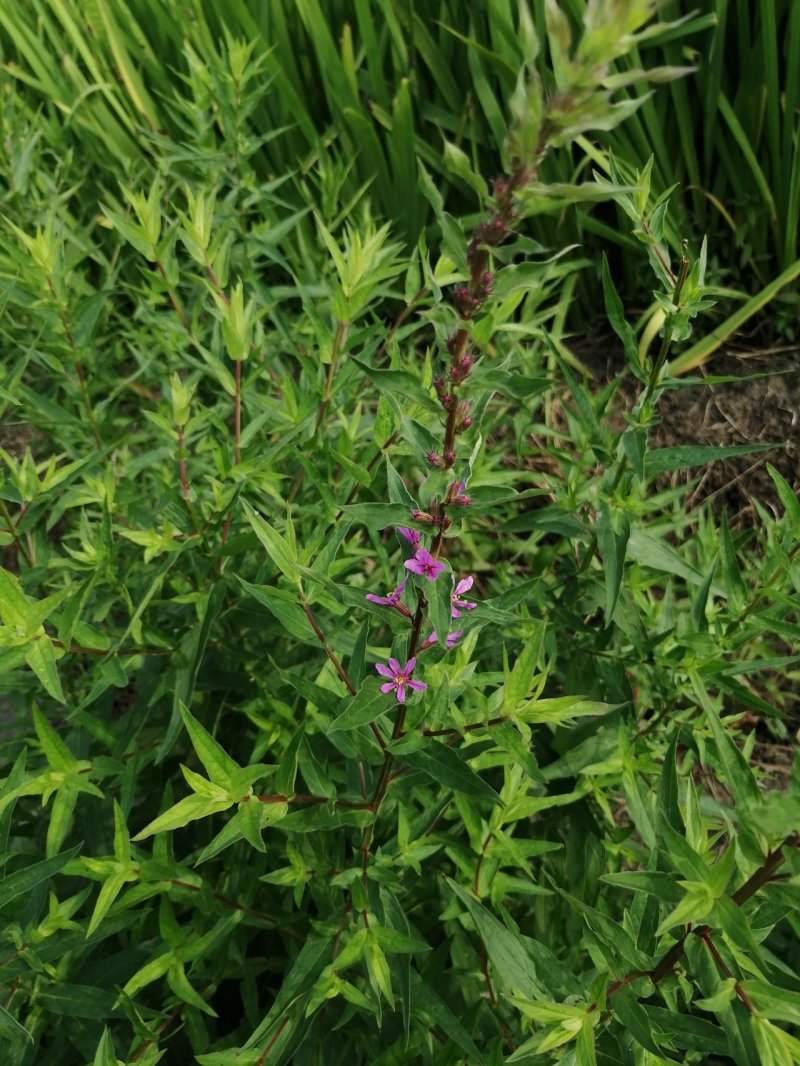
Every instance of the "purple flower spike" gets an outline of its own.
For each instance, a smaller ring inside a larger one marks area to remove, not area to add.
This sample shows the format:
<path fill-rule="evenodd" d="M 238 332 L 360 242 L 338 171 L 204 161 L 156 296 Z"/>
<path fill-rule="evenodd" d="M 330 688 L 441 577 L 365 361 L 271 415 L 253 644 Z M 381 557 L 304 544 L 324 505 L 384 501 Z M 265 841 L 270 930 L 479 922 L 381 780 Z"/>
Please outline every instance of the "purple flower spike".
<path fill-rule="evenodd" d="M 440 561 L 434 558 L 426 549 L 419 547 L 416 552 L 413 558 L 405 562 L 405 568 L 418 575 L 426 577 L 428 581 L 434 581 L 445 568 L 445 565 Z"/>
<path fill-rule="evenodd" d="M 421 541 L 420 540 L 421 535 L 419 531 L 404 527 L 398 527 L 398 532 L 417 549 L 420 545 Z"/>
<path fill-rule="evenodd" d="M 378 662 L 375 667 L 379 675 L 390 680 L 380 686 L 383 693 L 388 693 L 394 690 L 396 694 L 396 698 L 399 703 L 404 703 L 406 696 L 406 688 L 417 691 L 422 691 L 428 688 L 427 684 L 410 678 L 416 664 L 416 657 L 411 657 L 402 669 L 397 659 L 390 658 L 387 665 Z"/>
<path fill-rule="evenodd" d="M 462 636 L 464 631 L 454 631 L 447 636 L 446 641 L 446 648 L 451 650 Z M 433 630 L 426 639 L 421 646 L 422 651 L 438 643 L 438 636 L 436 630 Z"/>
<path fill-rule="evenodd" d="M 365 598 L 370 601 L 376 604 L 392 607 L 396 609 L 406 616 L 410 616 L 410 611 L 401 603 L 401 598 L 407 583 L 407 577 L 396 589 L 387 596 L 378 596 L 372 593 L 366 594 Z"/>
<path fill-rule="evenodd" d="M 473 610 L 477 605 L 476 603 L 462 599 L 461 594 L 465 593 L 473 586 L 474 578 L 470 576 L 459 581 L 455 588 L 452 598 L 451 605 L 451 616 L 454 618 L 460 618 L 462 610 Z"/>

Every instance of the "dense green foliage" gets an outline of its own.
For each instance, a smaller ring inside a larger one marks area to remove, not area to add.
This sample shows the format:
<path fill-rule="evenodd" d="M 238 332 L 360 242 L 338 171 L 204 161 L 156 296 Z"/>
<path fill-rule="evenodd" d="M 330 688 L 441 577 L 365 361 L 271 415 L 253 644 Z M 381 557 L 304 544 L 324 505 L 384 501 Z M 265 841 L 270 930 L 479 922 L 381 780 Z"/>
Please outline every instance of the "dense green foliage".
<path fill-rule="evenodd" d="M 491 178 L 501 172 L 507 108 L 526 49 L 517 29 L 516 0 L 473 3 L 381 0 L 225 0 L 185 0 L 177 18 L 174 0 L 8 0 L 0 6 L 0 51 L 8 73 L 0 131 L 8 149 L 11 201 L 24 200 L 56 165 L 64 185 L 81 182 L 86 204 L 118 193 L 118 182 L 149 181 L 156 171 L 195 180 L 223 167 L 222 146 L 238 160 L 251 159 L 255 173 L 280 181 L 281 199 L 296 210 L 326 203 L 331 214 L 344 213 L 367 186 L 376 215 L 391 222 L 395 236 L 413 246 L 434 214 L 416 178 L 418 157 L 430 171 L 450 213 L 460 218 L 480 210 L 480 203 L 448 143 L 465 152 L 475 171 Z M 676 186 L 665 238 L 677 255 L 681 238 L 710 239 L 712 283 L 726 288 L 718 325 L 725 337 L 747 316 L 778 296 L 774 326 L 793 339 L 798 313 L 796 288 L 785 288 L 800 275 L 800 8 L 791 0 L 664 0 L 661 18 L 678 22 L 648 35 L 615 61 L 620 78 L 636 64 L 655 70 L 671 65 L 694 71 L 646 98 L 649 86 L 623 83 L 619 97 L 638 100 L 641 108 L 621 127 L 593 130 L 543 161 L 542 176 L 550 183 L 572 181 L 594 167 L 608 173 L 608 149 L 627 167 L 638 168 L 653 155 L 653 188 L 659 195 Z M 548 212 L 537 220 L 537 236 L 550 247 L 580 243 L 590 256 L 575 277 L 575 308 L 568 325 L 580 333 L 599 305 L 598 247 L 613 248 L 628 298 L 646 302 L 637 250 L 618 212 L 584 204 L 565 214 L 558 197 L 551 197 Z M 257 60 L 239 94 L 231 61 L 231 44 L 245 40 Z M 543 2 L 530 6 L 547 61 L 546 87 L 554 86 Z M 579 26 L 588 0 L 564 0 L 562 8 L 573 30 Z M 238 167 L 238 180 L 246 182 L 249 168 Z M 753 293 L 754 303 L 735 306 Z"/>
<path fill-rule="evenodd" d="M 692 388 L 670 361 L 713 309 L 706 274 L 730 254 L 697 239 L 703 217 L 664 191 L 722 150 L 719 128 L 697 159 L 665 118 L 690 89 L 680 56 L 711 26 L 705 15 L 656 25 L 650 0 L 534 5 L 444 5 L 436 22 L 417 5 L 367 0 L 346 7 L 332 2 L 187 4 L 180 21 L 166 0 L 34 0 L 0 6 L 2 41 L 19 83 L 4 82 L 0 260 L 0 692 L 8 702 L 0 758 L 1 1037 L 7 1066 L 199 1063 L 203 1066 L 335 1063 L 789 1064 L 800 1061 L 800 763 L 777 791 L 754 755 L 757 740 L 796 732 L 800 503 L 776 471 L 777 512 L 757 504 L 760 529 L 734 532 L 663 477 L 717 459 L 720 449 L 647 445 L 665 391 Z M 595 261 L 568 236 L 606 238 L 617 214 L 621 236 L 595 270 L 607 318 L 626 357 L 620 378 L 598 391 L 583 380 L 568 347 L 567 322 L 578 279 Z M 785 24 L 785 89 L 767 103 L 787 110 L 779 147 L 796 161 L 796 10 L 762 3 L 749 43 L 764 59 Z M 654 307 L 653 338 L 640 344 L 612 278 L 618 248 Z M 797 235 L 752 224 L 764 284 L 794 263 Z M 779 183 L 769 119 L 763 172 L 784 217 L 793 187 Z M 633 408 L 621 412 L 621 378 L 636 382 Z"/>

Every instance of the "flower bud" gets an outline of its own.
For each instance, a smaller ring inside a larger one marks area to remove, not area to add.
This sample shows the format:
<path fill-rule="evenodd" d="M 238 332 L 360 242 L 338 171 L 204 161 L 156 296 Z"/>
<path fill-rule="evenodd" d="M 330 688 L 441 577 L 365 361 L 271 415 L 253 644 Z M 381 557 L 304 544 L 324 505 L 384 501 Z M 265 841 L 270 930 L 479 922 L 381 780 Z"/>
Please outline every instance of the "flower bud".
<path fill-rule="evenodd" d="M 444 462 L 445 468 L 450 468 L 454 465 L 456 457 L 456 452 L 452 449 L 447 449 L 444 453 Z"/>
<path fill-rule="evenodd" d="M 433 516 L 427 512 L 415 509 L 411 511 L 411 516 L 414 521 L 426 524 L 433 524 L 435 520 Z"/>
<path fill-rule="evenodd" d="M 450 377 L 454 384 L 461 384 L 470 375 L 473 365 L 473 359 L 469 354 L 465 354 L 458 363 L 453 363 L 450 370 Z"/>
<path fill-rule="evenodd" d="M 441 469 L 444 468 L 444 461 L 441 455 L 433 451 L 426 453 L 425 460 L 432 467 Z"/>

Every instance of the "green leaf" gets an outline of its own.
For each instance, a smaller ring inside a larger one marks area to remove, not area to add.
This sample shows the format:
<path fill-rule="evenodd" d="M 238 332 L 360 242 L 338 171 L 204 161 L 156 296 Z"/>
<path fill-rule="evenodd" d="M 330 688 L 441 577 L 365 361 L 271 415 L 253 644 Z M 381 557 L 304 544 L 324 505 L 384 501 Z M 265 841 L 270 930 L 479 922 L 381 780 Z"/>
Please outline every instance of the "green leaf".
<path fill-rule="evenodd" d="M 596 525 L 598 546 L 603 562 L 606 595 L 605 612 L 607 628 L 611 624 L 613 613 L 616 606 L 622 581 L 627 544 L 630 536 L 630 522 L 626 513 L 604 505 L 599 512 Z"/>
<path fill-rule="evenodd" d="M 412 999 L 415 1012 L 430 1019 L 453 1043 L 467 1053 L 470 1062 L 482 1064 L 486 1061 L 459 1019 L 431 986 L 412 968 L 410 972 Z"/>
<path fill-rule="evenodd" d="M 396 752 L 399 758 L 413 769 L 424 772 L 439 784 L 460 793 L 488 800 L 494 803 L 499 802 L 499 797 L 495 790 L 477 774 L 457 752 L 446 744 L 431 740 L 425 746 L 414 751 L 403 751 L 401 744 L 392 745 L 389 749 Z"/>
<path fill-rule="evenodd" d="M 273 586 L 251 584 L 236 574 L 237 579 L 246 592 L 268 609 L 274 617 L 288 633 L 300 640 L 317 645 L 319 640 L 315 635 L 306 614 L 295 600 L 294 593 L 291 600 L 287 598 L 287 590 L 277 588 Z"/>
<path fill-rule="evenodd" d="M 423 587 L 429 604 L 430 618 L 437 636 L 439 647 L 446 647 L 446 641 L 452 625 L 451 612 L 452 596 L 454 587 L 452 571 L 446 560 L 442 560 L 446 567 L 432 583 L 422 578 L 415 576 L 415 583 L 419 589 Z"/>
<path fill-rule="evenodd" d="M 609 1000 L 609 1005 L 626 1030 L 638 1044 L 657 1057 L 662 1059 L 662 1050 L 654 1038 L 651 1023 L 646 1013 L 628 987 L 620 987 Z"/>
<path fill-rule="evenodd" d="M 256 535 L 275 565 L 292 584 L 299 585 L 299 580 L 296 565 L 297 559 L 287 540 L 282 536 L 253 508 L 246 501 L 242 500 L 242 504 L 248 519 Z"/>
<path fill-rule="evenodd" d="M 355 696 L 344 701 L 346 705 L 344 711 L 328 726 L 327 733 L 345 730 L 351 730 L 369 724 L 388 711 L 393 705 L 393 700 L 391 694 L 385 695 L 380 690 L 381 679 L 369 677 L 364 683 L 362 687 Z"/>
<path fill-rule="evenodd" d="M 609 713 L 624 705 L 614 705 L 588 700 L 580 696 L 566 696 L 531 700 L 525 703 L 515 711 L 514 717 L 520 721 L 531 724 L 538 723 L 561 723 L 580 717 L 601 715 Z"/>
<path fill-rule="evenodd" d="M 57 670 L 54 647 L 50 638 L 45 633 L 34 637 L 28 647 L 25 658 L 26 663 L 30 666 L 50 696 L 62 704 L 66 702 L 64 696 Z"/>
<path fill-rule="evenodd" d="M 179 703 L 180 713 L 195 751 L 211 781 L 223 789 L 230 789 L 232 778 L 241 772 L 241 768 L 224 750 L 221 746 L 193 716 L 183 702 Z"/>
<path fill-rule="evenodd" d="M 604 297 L 606 315 L 612 328 L 622 342 L 624 352 L 630 366 L 636 373 L 640 373 L 638 347 L 634 331 L 626 319 L 622 302 L 614 285 L 608 266 L 607 258 L 604 252 L 601 262 L 601 275 Z"/>
<path fill-rule="evenodd" d="M 268 1040 L 277 1028 L 286 1010 L 302 993 L 310 989 L 319 974 L 327 963 L 332 953 L 333 937 L 321 937 L 312 935 L 302 947 L 288 972 L 282 981 L 280 989 L 269 1010 L 245 1044 L 245 1048 L 258 1047 L 263 1054 L 263 1043 Z"/>
<path fill-rule="evenodd" d="M 21 895 L 29 895 L 37 885 L 47 880 L 56 874 L 79 854 L 81 844 L 69 850 L 32 864 L 5 877 L 0 882 L 0 908 L 13 899 Z"/>
<path fill-rule="evenodd" d="M 728 601 L 734 611 L 738 614 L 744 606 L 747 596 L 747 589 L 738 562 L 735 548 L 728 524 L 727 511 L 723 511 L 720 522 L 719 533 L 719 543 L 723 574 Z"/>
<path fill-rule="evenodd" d="M 7 625 L 19 630 L 23 633 L 27 633 L 28 617 L 30 610 L 30 605 L 19 584 L 19 578 L 0 567 L 0 616 Z"/>
<path fill-rule="evenodd" d="M 725 783 L 732 791 L 740 813 L 759 804 L 761 800 L 761 790 L 744 756 L 734 742 L 730 734 L 723 726 L 718 713 L 699 675 L 693 672 L 690 676 L 693 688 L 703 709 L 713 735 L 718 755 L 725 772 Z"/>
<path fill-rule="evenodd" d="M 56 731 L 50 724 L 35 704 L 32 710 L 35 730 L 48 764 L 55 770 L 69 774 L 76 773 L 79 768 L 79 764 L 67 746 Z"/>
<path fill-rule="evenodd" d="M 92 1066 L 119 1066 L 119 1061 L 115 1056 L 113 1040 L 108 1029 L 104 1029 L 103 1035 L 100 1040 L 94 1057 Z"/>
<path fill-rule="evenodd" d="M 521 938 L 501 923 L 466 889 L 448 877 L 447 883 L 465 906 L 475 923 L 478 934 L 483 941 L 494 969 L 496 981 L 504 988 L 529 998 L 541 998 L 542 991 L 534 962 L 530 957 Z"/>
<path fill-rule="evenodd" d="M 374 935 L 381 947 L 386 951 L 392 953 L 413 953 L 431 951 L 430 946 L 424 941 L 398 931 L 389 927 L 370 924 L 370 933 Z"/>
<path fill-rule="evenodd" d="M 194 794 L 184 798 L 156 818 L 134 837 L 133 841 L 138 841 L 152 835 L 183 827 L 192 821 L 212 815 L 230 808 L 234 802 L 232 798 L 216 799 L 198 794 Z"/>
<path fill-rule="evenodd" d="M 601 876 L 603 882 L 634 892 L 643 892 L 667 903 L 676 903 L 680 901 L 684 893 L 671 874 L 638 870 L 613 873 Z"/>
<path fill-rule="evenodd" d="M 721 1028 L 709 1020 L 692 1015 L 686 1012 L 676 1013 L 665 1008 L 647 1005 L 643 1007 L 651 1023 L 656 1026 L 677 1048 L 728 1058 L 730 1050 L 727 1036 Z"/>
<path fill-rule="evenodd" d="M 409 509 L 403 505 L 382 503 L 349 504 L 341 509 L 353 523 L 365 525 L 372 529 L 379 530 L 394 525 L 406 526 L 411 525 L 411 517 Z"/>
<path fill-rule="evenodd" d="M 137 880 L 137 874 L 130 865 L 126 868 L 110 871 L 108 876 L 102 885 L 87 930 L 87 938 L 95 932 L 126 883 Z"/>
<path fill-rule="evenodd" d="M 511 715 L 515 713 L 522 703 L 529 695 L 533 686 L 534 676 L 542 649 L 546 628 L 544 622 L 535 626 L 533 634 L 527 641 L 522 651 L 516 660 L 510 674 L 506 680 L 503 689 L 502 714 Z"/>
<path fill-rule="evenodd" d="M 28 1040 L 33 1046 L 34 1040 L 30 1033 L 0 1004 L 0 1032 L 4 1032 L 13 1039 L 21 1036 Z"/>
<path fill-rule="evenodd" d="M 772 443 L 720 446 L 683 445 L 651 450 L 646 453 L 645 466 L 647 477 L 654 478 L 669 472 L 683 470 L 698 466 L 704 466 L 716 461 L 738 456 L 773 450 L 783 445 Z"/>
<path fill-rule="evenodd" d="M 775 983 L 754 978 L 741 981 L 741 987 L 751 999 L 759 1012 L 772 1020 L 783 1021 L 796 1025 L 800 1025 L 800 992 L 796 990 L 785 989 Z"/>
<path fill-rule="evenodd" d="M 750 1017 L 750 1022 L 757 1049 L 760 1056 L 760 1066 L 793 1066 L 800 1061 L 800 1040 L 774 1025 L 772 1021 L 753 1013 Z"/>

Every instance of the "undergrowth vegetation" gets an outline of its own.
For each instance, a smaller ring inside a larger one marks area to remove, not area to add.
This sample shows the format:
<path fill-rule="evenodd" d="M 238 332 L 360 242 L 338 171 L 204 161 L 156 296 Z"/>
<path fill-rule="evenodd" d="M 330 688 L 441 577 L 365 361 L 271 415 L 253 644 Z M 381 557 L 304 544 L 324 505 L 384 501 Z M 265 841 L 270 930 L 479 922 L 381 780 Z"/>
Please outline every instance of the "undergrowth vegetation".
<path fill-rule="evenodd" d="M 760 528 L 735 531 L 663 476 L 775 445 L 652 447 L 660 397 L 696 383 L 674 372 L 688 341 L 703 340 L 731 281 L 714 216 L 669 188 L 684 179 L 698 189 L 722 144 L 718 127 L 692 156 L 680 108 L 694 83 L 683 59 L 713 20 L 645 0 L 447 6 L 434 23 L 418 4 L 355 3 L 349 27 L 337 2 L 186 4 L 179 19 L 165 0 L 34 1 L 0 6 L 8 78 L 4 83 L 0 258 L 0 685 L 3 731 L 0 753 L 0 1037 L 8 1066 L 155 1064 L 610 1064 L 800 1062 L 800 762 L 778 780 L 757 756 L 759 743 L 790 743 L 797 730 L 800 502 L 775 469 L 776 509 L 755 502 Z M 797 268 L 797 171 L 798 10 L 790 4 L 762 4 L 749 42 L 770 71 L 778 24 L 785 28 L 782 90 L 767 77 L 764 182 L 745 256 L 773 296 Z M 569 348 L 591 276 L 624 358 L 611 384 L 593 386 Z M 716 58 L 704 88 L 744 152 L 760 150 Z M 731 160 L 732 203 L 745 209 L 752 188 Z M 644 292 L 651 303 L 642 336 L 625 309 Z M 635 402 L 623 404 L 621 382 L 635 381 Z"/>

